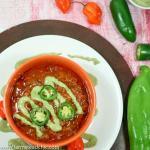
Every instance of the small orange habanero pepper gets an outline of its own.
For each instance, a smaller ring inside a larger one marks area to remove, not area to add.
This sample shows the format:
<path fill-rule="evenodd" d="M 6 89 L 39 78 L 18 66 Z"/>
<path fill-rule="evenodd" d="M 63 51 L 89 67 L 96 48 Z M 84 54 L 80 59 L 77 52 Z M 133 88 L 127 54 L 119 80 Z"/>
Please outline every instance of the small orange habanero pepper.
<path fill-rule="evenodd" d="M 57 7 L 64 13 L 65 13 L 69 10 L 71 6 L 72 0 L 55 0 Z"/>
<path fill-rule="evenodd" d="M 83 11 L 84 14 L 87 18 L 89 23 L 94 24 L 100 24 L 101 22 L 102 11 L 100 7 L 99 7 L 97 3 L 93 2 L 89 2 L 84 6 Z"/>

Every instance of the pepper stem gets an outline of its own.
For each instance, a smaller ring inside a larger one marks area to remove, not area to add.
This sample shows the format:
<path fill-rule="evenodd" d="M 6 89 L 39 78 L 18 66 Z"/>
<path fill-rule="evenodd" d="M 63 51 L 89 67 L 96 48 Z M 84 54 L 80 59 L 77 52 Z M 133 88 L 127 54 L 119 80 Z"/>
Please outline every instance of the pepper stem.
<path fill-rule="evenodd" d="M 73 1 L 72 4 L 75 3 L 82 4 L 80 5 L 85 6 L 85 4 L 79 1 Z"/>

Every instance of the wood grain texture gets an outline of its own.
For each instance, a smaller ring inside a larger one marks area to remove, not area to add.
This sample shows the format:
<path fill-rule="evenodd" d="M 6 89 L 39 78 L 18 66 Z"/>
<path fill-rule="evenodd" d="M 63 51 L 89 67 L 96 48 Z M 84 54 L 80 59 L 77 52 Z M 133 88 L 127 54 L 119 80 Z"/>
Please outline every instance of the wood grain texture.
<path fill-rule="evenodd" d="M 50 19 L 63 20 L 72 22 L 77 23 L 93 30 L 105 38 L 115 46 L 120 53 L 125 59 L 129 65 L 134 75 L 136 75 L 138 71 L 138 66 L 144 64 L 146 64 L 150 66 L 150 61 L 146 62 L 139 62 L 135 61 L 135 52 L 136 44 L 140 42 L 143 42 L 150 43 L 150 10 L 144 11 L 146 10 L 141 10 L 129 4 L 136 27 L 138 35 L 137 37 L 137 41 L 134 43 L 130 43 L 125 40 L 118 32 L 115 27 L 110 13 L 109 6 L 110 0 L 91 0 L 97 2 L 102 7 L 103 11 L 103 21 L 101 25 L 99 26 L 91 25 L 87 22 L 85 17 L 82 13 L 82 6 L 78 4 L 74 4 L 69 12 L 65 15 L 60 12 L 57 8 L 55 4 L 55 0 L 0 0 L 0 32 L 1 32 L 11 27 L 24 22 L 28 22 L 33 20 Z M 77 0 L 80 1 L 87 3 L 85 2 L 91 1 L 89 0 Z"/>

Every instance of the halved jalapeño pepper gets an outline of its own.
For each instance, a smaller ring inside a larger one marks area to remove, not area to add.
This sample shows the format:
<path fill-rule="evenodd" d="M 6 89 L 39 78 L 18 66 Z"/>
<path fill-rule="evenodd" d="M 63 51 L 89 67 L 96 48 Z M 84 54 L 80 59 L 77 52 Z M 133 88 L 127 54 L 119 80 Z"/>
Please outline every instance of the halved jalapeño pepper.
<path fill-rule="evenodd" d="M 50 113 L 48 109 L 47 111 L 47 109 L 43 107 L 41 108 L 42 107 L 39 107 L 32 109 L 30 113 L 31 120 L 34 121 L 32 122 L 39 126 L 45 126 L 43 125 L 47 124 L 48 121 L 50 117 Z"/>
<path fill-rule="evenodd" d="M 63 102 L 58 110 L 58 116 L 60 120 L 67 121 L 73 119 L 75 115 L 75 111 L 73 107 L 67 102 L 64 102 L 64 104 Z"/>
<path fill-rule="evenodd" d="M 39 93 L 40 97 L 44 100 L 50 101 L 55 99 L 57 97 L 57 93 L 56 89 L 49 85 L 44 85 L 40 92 Z"/>
<path fill-rule="evenodd" d="M 150 60 L 150 44 L 139 44 L 138 43 L 137 48 L 136 54 L 137 60 Z"/>

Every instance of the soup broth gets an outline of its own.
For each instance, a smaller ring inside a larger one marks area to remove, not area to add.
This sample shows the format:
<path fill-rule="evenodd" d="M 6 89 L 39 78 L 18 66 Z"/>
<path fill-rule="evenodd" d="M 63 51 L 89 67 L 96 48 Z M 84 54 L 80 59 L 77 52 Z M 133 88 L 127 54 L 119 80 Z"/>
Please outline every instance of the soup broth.
<path fill-rule="evenodd" d="M 85 87 L 83 82 L 79 76 L 70 70 L 66 68 L 59 66 L 46 64 L 48 65 L 43 65 L 35 67 L 29 70 L 22 74 L 15 84 L 11 99 L 12 105 L 13 118 L 18 128 L 25 134 L 33 139 L 40 141 L 48 142 L 62 140 L 74 135 L 82 126 L 86 120 L 89 111 L 88 94 L 87 90 Z"/>

